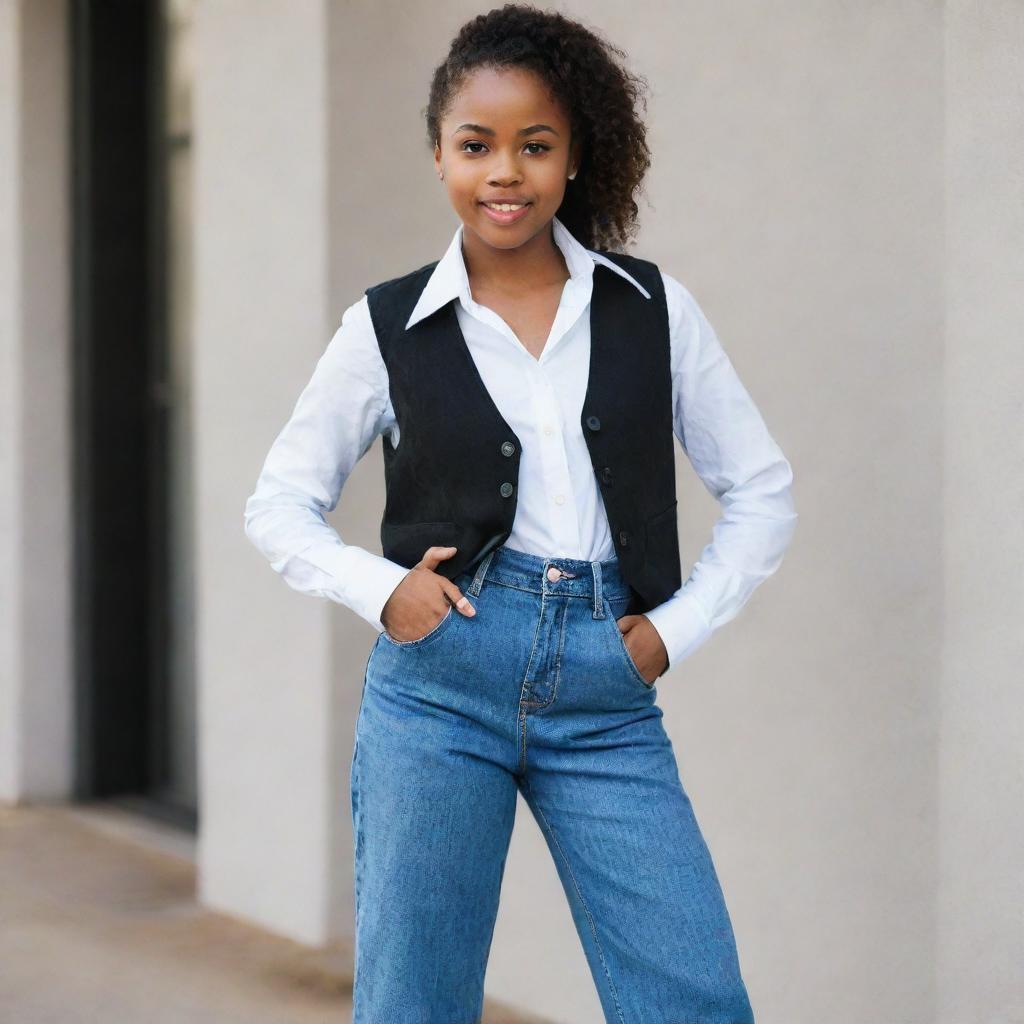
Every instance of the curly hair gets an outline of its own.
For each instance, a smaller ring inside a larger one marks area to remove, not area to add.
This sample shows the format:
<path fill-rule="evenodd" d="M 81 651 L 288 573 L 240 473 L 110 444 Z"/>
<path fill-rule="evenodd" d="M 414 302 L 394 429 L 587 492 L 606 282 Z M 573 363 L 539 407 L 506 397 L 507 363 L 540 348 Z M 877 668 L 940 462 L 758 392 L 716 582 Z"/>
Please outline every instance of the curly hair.
<path fill-rule="evenodd" d="M 440 122 L 468 75 L 477 68 L 521 67 L 536 72 L 568 112 L 572 133 L 582 144 L 581 159 L 575 178 L 567 182 L 565 195 L 556 215 L 579 241 L 588 248 L 614 250 L 624 247 L 634 234 L 639 210 L 633 196 L 642 190 L 642 180 L 650 164 L 645 125 L 635 110 L 640 104 L 646 112 L 646 79 L 625 69 L 626 53 L 580 23 L 525 3 L 509 3 L 466 21 L 452 42 L 447 57 L 433 72 L 428 104 L 424 111 L 430 149 L 440 142 Z"/>

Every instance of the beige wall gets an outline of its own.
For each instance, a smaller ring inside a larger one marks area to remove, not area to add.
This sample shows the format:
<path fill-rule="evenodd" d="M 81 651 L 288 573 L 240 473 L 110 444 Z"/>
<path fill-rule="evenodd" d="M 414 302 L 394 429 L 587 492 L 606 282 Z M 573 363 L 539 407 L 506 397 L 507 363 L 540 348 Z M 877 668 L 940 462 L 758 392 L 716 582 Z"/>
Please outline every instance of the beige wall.
<path fill-rule="evenodd" d="M 682 770 L 726 888 L 753 999 L 765 1020 L 930 1021 L 959 998 L 972 1006 L 972 943 L 1019 944 L 1019 922 L 991 936 L 991 906 L 964 920 L 944 894 L 974 887 L 974 843 L 942 812 L 970 802 L 971 789 L 950 784 L 970 755 L 958 747 L 959 715 L 943 698 L 949 520 L 942 513 L 951 463 L 949 353 L 963 343 L 945 332 L 955 251 L 944 239 L 944 219 L 961 201 L 985 207 L 985 160 L 969 165 L 947 198 L 947 110 L 969 125 L 988 101 L 988 86 L 968 83 L 985 52 L 959 48 L 979 14 L 934 4 L 629 7 L 609 3 L 567 6 L 623 46 L 652 83 L 651 128 L 655 159 L 638 251 L 677 274 L 698 296 L 795 469 L 801 531 L 782 571 L 722 633 L 663 681 L 660 697 Z M 455 28 L 479 8 L 357 3 L 327 5 L 327 151 L 325 334 L 267 376 L 260 455 L 345 306 L 372 283 L 439 256 L 456 223 L 432 170 L 420 119 L 430 72 Z M 597 1001 L 563 895 L 538 829 L 521 804 L 487 979 L 491 995 L 529 1001 L 560 1020 L 596 1020 Z M 331 776 L 337 809 L 347 809 L 347 767 L 362 675 L 372 634 L 360 619 L 339 609 L 330 614 Z M 378 446 L 351 478 L 334 520 L 347 538 L 375 549 L 383 488 Z M 684 557 L 692 561 L 704 543 L 717 510 L 680 454 Z M 347 817 L 332 819 L 331 927 L 349 927 L 351 862 Z M 1011 1006 L 1014 978 L 998 959 L 983 976 L 991 1007 Z M 1004 743 L 988 766 L 995 776 L 1015 777 L 1013 752 Z M 976 657 L 981 638 L 959 620 L 964 659 Z M 281 360 L 280 343 L 257 328 L 266 356 Z M 985 242 L 988 253 L 1012 246 L 1006 233 Z M 962 738 L 968 752 L 987 747 L 987 736 Z M 1001 864 L 1006 885 L 1020 876 L 1012 860 Z M 946 78 L 946 46 L 961 77 Z M 531 990 L 522 990 L 524 956 L 530 965 Z M 252 578 L 257 594 L 278 584 Z"/>
<path fill-rule="evenodd" d="M 64 800 L 71 791 L 74 761 L 71 602 L 71 417 L 69 135 L 65 5 L 58 0 L 0 0 L 0 799 L 12 802 Z"/>
<path fill-rule="evenodd" d="M 942 17 L 936 5 L 623 5 L 610 2 L 559 5 L 607 33 L 651 81 L 652 170 L 637 253 L 656 260 L 695 291 L 794 468 L 801 526 L 785 565 L 732 623 L 658 685 L 667 728 L 723 880 L 754 1005 L 767 1021 L 923 1022 L 932 1020 L 938 802 L 937 777 L 942 576 L 943 116 Z M 366 285 L 438 257 L 457 223 L 421 140 L 429 74 L 461 21 L 481 8 L 466 3 L 434 8 L 365 3 L 332 8 L 331 310 L 335 317 Z M 526 805 L 521 800 L 488 974 L 488 992 L 572 1022 L 599 1020 L 599 1005 L 554 866 Z M 337 521 L 363 543 L 375 544 L 382 497 L 379 448 L 372 449 Z M 718 510 L 679 452 L 683 558 L 691 563 L 705 543 Z M 365 662 L 362 625 L 343 613 L 334 620 L 339 675 L 356 694 Z"/>
<path fill-rule="evenodd" d="M 334 740 L 331 711 L 338 687 L 330 660 L 327 601 L 302 600 L 278 579 L 243 535 L 243 511 L 266 452 L 289 413 L 331 331 L 326 296 L 325 8 L 319 0 L 206 1 L 196 7 L 194 120 L 195 316 L 193 387 L 196 514 L 196 584 L 201 897 L 207 904 L 305 941 L 318 942 L 345 926 L 337 916 L 328 920 L 330 879 L 345 866 L 333 863 L 328 833 L 341 808 L 342 780 L 327 769 Z"/>
<path fill-rule="evenodd" d="M 794 468 L 800 528 L 783 567 L 734 621 L 658 684 L 667 730 L 724 884 L 755 1009 L 762 1024 L 1019 1024 L 1023 1019 L 1021 676 L 1024 593 L 1021 307 L 1024 218 L 1020 201 L 1024 11 L 1018 2 L 616 4 L 560 5 L 608 34 L 651 81 L 652 167 L 637 254 L 656 260 L 694 291 Z M 344 608 L 296 595 L 274 575 L 243 536 L 242 510 L 263 458 L 347 306 L 370 284 L 439 257 L 456 224 L 424 143 L 421 115 L 431 71 L 460 22 L 486 7 L 307 0 L 203 0 L 197 5 L 195 119 L 195 422 L 201 899 L 309 943 L 351 933 L 348 773 L 354 720 L 373 629 Z M 67 797 L 71 765 L 69 428 L 65 122 L 62 5 L 0 1 L 0 799 Z M 488 975 L 487 992 L 568 1023 L 600 1020 L 597 998 L 549 852 L 524 803 L 520 805 Z M 378 442 L 355 471 L 333 520 L 347 538 L 376 550 L 384 484 Z M 686 567 L 705 543 L 718 510 L 680 452 L 681 529 Z"/>
<path fill-rule="evenodd" d="M 1021 326 L 1024 321 L 1024 139 L 1021 129 L 1024 74 L 1024 4 L 1011 0 L 978 5 L 959 0 L 948 5 L 946 16 L 946 317 L 943 420 L 945 440 L 943 522 L 944 630 L 937 643 L 944 660 L 935 695 L 942 712 L 937 904 L 936 1019 L 942 1022 L 977 1021 L 1010 1024 L 1024 1020 L 1024 668 L 1024 361 Z"/>

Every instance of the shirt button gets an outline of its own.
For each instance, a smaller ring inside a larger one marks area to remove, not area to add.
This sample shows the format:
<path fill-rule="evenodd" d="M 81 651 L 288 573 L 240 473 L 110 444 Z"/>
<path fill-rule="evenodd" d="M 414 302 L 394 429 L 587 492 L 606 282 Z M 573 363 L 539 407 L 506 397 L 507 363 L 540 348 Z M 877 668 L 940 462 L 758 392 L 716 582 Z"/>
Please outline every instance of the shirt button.
<path fill-rule="evenodd" d="M 544 428 L 544 432 L 547 436 L 553 434 L 553 428 L 550 424 L 546 424 Z"/>
<path fill-rule="evenodd" d="M 612 472 L 610 467 L 603 467 L 601 471 L 601 478 L 603 482 L 607 483 L 611 483 L 612 479 Z"/>
<path fill-rule="evenodd" d="M 556 504 L 560 505 L 564 504 L 565 500 L 565 495 L 560 494 L 555 497 Z"/>
<path fill-rule="evenodd" d="M 586 425 L 593 431 L 600 431 L 601 425 L 599 418 L 595 415 L 587 416 Z"/>
<path fill-rule="evenodd" d="M 628 532 L 624 530 L 619 532 L 619 537 L 620 545 L 624 547 L 629 545 L 630 536 Z"/>
<path fill-rule="evenodd" d="M 501 484 L 500 491 L 501 495 L 506 498 L 512 495 L 513 491 L 513 484 L 509 482 L 504 482 Z"/>
<path fill-rule="evenodd" d="M 504 456 L 509 457 L 515 453 L 515 445 L 508 441 L 502 443 L 501 447 L 501 451 Z"/>

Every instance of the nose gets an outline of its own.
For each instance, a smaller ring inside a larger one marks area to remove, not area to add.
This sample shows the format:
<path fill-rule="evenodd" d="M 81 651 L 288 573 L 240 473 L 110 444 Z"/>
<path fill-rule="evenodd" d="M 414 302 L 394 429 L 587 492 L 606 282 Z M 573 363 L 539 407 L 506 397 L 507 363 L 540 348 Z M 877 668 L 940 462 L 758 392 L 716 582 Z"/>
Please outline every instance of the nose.
<path fill-rule="evenodd" d="M 488 181 L 490 185 L 497 187 L 506 187 L 510 184 L 520 181 L 521 176 L 518 165 L 512 157 L 505 161 L 499 160 L 496 166 L 491 171 Z"/>

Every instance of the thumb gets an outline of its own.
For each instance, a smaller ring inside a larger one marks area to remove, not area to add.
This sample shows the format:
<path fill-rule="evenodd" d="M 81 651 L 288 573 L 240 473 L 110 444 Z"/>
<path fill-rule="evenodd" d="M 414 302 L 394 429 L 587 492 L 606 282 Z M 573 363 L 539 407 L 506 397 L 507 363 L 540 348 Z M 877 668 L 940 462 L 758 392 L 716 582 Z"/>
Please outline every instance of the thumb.
<path fill-rule="evenodd" d="M 421 567 L 434 571 L 440 562 L 453 557 L 458 547 L 450 546 L 441 546 L 435 545 L 428 548 L 418 564 Z"/>

